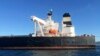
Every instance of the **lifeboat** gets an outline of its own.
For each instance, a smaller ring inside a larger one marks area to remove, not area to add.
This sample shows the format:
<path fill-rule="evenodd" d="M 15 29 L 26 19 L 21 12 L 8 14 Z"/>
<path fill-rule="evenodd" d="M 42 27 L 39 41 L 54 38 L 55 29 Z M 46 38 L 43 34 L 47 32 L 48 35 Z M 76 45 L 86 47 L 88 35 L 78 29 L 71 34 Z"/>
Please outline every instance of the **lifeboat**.
<path fill-rule="evenodd" d="M 49 31 L 49 35 L 50 34 L 56 35 L 58 31 L 55 29 L 50 29 Z"/>

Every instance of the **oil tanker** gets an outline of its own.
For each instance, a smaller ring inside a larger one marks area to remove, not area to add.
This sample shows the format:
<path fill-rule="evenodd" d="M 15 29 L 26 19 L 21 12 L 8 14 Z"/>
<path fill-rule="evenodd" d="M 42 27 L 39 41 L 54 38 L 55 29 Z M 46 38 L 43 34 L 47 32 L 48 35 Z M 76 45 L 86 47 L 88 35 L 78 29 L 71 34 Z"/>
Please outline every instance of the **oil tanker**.
<path fill-rule="evenodd" d="M 62 21 L 61 25 L 53 20 L 52 19 L 52 10 L 50 10 L 47 14 L 47 18 L 44 20 L 39 18 L 35 16 L 31 16 L 32 19 L 31 19 L 34 23 L 34 35 L 33 33 L 28 35 L 21 35 L 13 36 L 15 35 L 7 36 L 0 36 L 0 49 L 21 49 L 25 50 L 28 49 L 32 50 L 33 48 L 33 50 L 38 49 L 36 50 L 44 49 L 42 50 L 50 49 L 48 50 L 61 49 L 83 49 L 88 48 L 86 49 L 90 48 L 88 49 L 93 48 L 95 48 L 95 37 L 94 35 L 90 35 L 84 34 L 80 36 L 78 36 L 75 34 L 75 30 L 73 24 L 72 26 L 71 17 L 69 13 L 65 13 L 64 12 Z"/>

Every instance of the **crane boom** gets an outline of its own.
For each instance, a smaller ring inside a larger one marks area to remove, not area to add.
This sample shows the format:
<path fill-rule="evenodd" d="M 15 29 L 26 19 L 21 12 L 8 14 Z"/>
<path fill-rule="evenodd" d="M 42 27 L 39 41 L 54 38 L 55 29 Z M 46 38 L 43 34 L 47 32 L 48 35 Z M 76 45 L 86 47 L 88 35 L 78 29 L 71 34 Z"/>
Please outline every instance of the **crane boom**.
<path fill-rule="evenodd" d="M 35 16 L 32 16 L 32 20 L 38 22 L 43 25 L 46 25 L 46 22 L 43 20 Z"/>

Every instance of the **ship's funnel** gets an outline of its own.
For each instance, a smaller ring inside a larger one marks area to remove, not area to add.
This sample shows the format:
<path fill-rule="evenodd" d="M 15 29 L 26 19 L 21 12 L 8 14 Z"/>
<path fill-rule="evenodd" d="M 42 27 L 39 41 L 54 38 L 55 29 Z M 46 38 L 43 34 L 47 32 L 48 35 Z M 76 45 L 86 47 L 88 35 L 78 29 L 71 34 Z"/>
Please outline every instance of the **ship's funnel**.
<path fill-rule="evenodd" d="M 66 26 L 72 26 L 71 18 L 69 13 L 64 13 L 63 16 L 63 24 L 66 24 Z"/>
<path fill-rule="evenodd" d="M 62 27 L 62 35 L 65 36 L 75 36 L 74 26 L 72 26 L 71 17 L 69 13 L 65 13 L 63 14 Z"/>

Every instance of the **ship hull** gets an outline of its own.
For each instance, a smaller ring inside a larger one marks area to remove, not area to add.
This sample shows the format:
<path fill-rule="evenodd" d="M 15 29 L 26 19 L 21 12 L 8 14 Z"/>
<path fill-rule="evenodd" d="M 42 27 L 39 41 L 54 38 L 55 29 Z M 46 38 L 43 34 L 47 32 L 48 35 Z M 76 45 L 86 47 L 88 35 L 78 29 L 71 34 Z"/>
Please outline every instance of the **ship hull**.
<path fill-rule="evenodd" d="M 81 36 L 77 37 L 79 36 L 75 37 L 39 37 L 25 36 L 9 36 L 11 37 L 5 36 L 7 37 L 0 37 L 0 49 L 45 49 L 43 50 L 48 49 L 52 49 L 50 50 L 55 49 L 80 49 L 91 48 L 95 48 L 95 38 L 93 37 L 79 37 Z"/>

